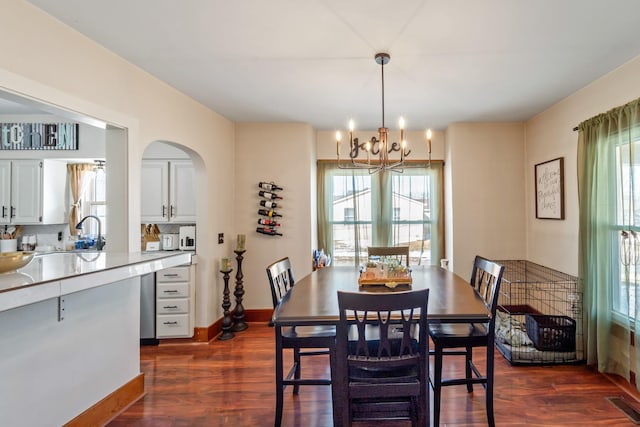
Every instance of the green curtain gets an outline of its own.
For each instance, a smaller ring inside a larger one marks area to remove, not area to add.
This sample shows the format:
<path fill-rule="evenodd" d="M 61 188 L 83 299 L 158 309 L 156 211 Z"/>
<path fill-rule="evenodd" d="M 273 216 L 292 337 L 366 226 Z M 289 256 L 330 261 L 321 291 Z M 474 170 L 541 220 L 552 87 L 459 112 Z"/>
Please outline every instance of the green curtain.
<path fill-rule="evenodd" d="M 630 353 L 630 334 L 635 334 L 635 342 L 640 344 L 640 295 L 636 298 L 639 283 L 640 259 L 640 185 L 640 152 L 640 103 L 640 99 L 587 120 L 579 125 L 578 145 L 579 241 L 579 283 L 584 296 L 584 331 L 587 363 L 596 366 L 600 372 L 614 373 L 630 379 L 630 370 L 640 374 L 640 351 L 635 351 L 635 358 Z"/>
<path fill-rule="evenodd" d="M 332 223 L 333 207 L 333 177 L 341 176 L 343 180 L 350 181 L 351 188 L 356 192 L 366 187 L 365 180 L 371 178 L 371 212 L 368 212 L 365 206 L 360 206 L 353 197 L 353 209 L 356 221 L 353 230 L 353 238 L 356 248 L 356 264 L 360 263 L 360 253 L 366 253 L 366 241 L 375 246 L 392 246 L 397 244 L 393 231 L 393 203 L 394 197 L 393 176 L 428 175 L 430 186 L 429 226 L 426 220 L 422 228 L 430 233 L 431 247 L 424 249 L 430 251 L 431 264 L 437 265 L 444 252 L 444 225 L 442 191 L 443 162 L 433 162 L 429 165 L 413 165 L 402 173 L 383 171 L 370 176 L 367 170 L 349 170 L 339 169 L 336 162 L 319 161 L 317 167 L 318 198 L 317 203 L 318 215 L 318 245 L 328 253 L 335 254 L 333 244 L 334 240 Z M 367 221 L 370 215 L 372 229 L 370 237 L 365 226 L 356 224 L 360 220 Z"/>

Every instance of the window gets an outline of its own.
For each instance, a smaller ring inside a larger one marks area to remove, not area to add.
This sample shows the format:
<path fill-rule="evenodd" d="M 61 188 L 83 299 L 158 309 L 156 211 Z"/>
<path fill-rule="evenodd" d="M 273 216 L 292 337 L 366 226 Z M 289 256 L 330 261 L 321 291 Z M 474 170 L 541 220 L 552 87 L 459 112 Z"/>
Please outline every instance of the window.
<path fill-rule="evenodd" d="M 105 166 L 96 168 L 95 172 L 90 174 L 86 189 L 84 193 L 81 208 L 81 213 L 82 217 L 89 215 L 93 215 L 99 218 L 101 222 L 101 232 L 104 237 L 106 234 L 106 177 Z M 83 225 L 83 234 L 97 236 L 98 234 L 98 226 L 97 221 L 87 220 Z"/>
<path fill-rule="evenodd" d="M 622 333 L 621 337 L 624 341 L 635 336 L 636 348 L 640 338 L 640 303 L 638 296 L 640 257 L 640 203 L 640 98 L 598 115 L 579 124 L 577 159 L 579 203 L 579 255 L 578 259 L 579 279 L 584 292 L 585 331 L 587 360 L 597 361 L 598 370 L 620 374 L 636 371 L 640 363 L 640 352 L 629 352 L 625 345 L 612 345 L 611 334 L 614 327 Z"/>
<path fill-rule="evenodd" d="M 402 173 L 386 172 L 370 175 L 367 170 L 346 170 L 337 168 L 335 164 L 319 162 L 319 180 L 323 181 L 318 194 L 319 218 L 319 239 L 322 249 L 331 254 L 334 265 L 359 265 L 366 260 L 368 246 L 408 245 L 410 249 L 410 264 L 436 264 L 441 256 L 443 244 L 442 233 L 433 232 L 442 227 L 439 209 L 432 213 L 432 206 L 441 206 L 442 180 L 442 163 L 430 167 L 408 168 Z"/>
<path fill-rule="evenodd" d="M 614 256 L 618 261 L 614 264 L 613 281 L 619 285 L 613 287 L 613 310 L 616 315 L 635 318 L 636 314 L 636 291 L 640 281 L 638 268 L 640 264 L 640 139 L 635 141 L 617 146 L 615 151 L 616 171 L 616 218 L 612 233 L 613 247 L 618 249 Z"/>
<path fill-rule="evenodd" d="M 345 207 L 344 210 L 344 221 L 349 222 L 353 222 L 355 219 L 355 212 L 354 208 Z"/>

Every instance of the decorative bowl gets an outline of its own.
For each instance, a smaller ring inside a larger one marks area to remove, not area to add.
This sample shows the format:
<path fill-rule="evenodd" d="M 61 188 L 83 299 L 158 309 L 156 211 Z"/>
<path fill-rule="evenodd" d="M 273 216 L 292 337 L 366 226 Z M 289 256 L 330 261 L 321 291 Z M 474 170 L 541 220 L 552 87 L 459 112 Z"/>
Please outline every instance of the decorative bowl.
<path fill-rule="evenodd" d="M 32 260 L 34 256 L 34 252 L 6 252 L 0 253 L 0 273 L 12 272 L 28 264 Z"/>

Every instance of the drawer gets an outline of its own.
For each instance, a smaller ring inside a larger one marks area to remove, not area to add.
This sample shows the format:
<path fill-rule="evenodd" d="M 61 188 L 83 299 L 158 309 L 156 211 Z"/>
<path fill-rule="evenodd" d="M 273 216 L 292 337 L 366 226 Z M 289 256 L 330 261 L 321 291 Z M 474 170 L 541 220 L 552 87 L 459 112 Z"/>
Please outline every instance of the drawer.
<path fill-rule="evenodd" d="M 173 315 L 158 315 L 156 325 L 156 338 L 171 337 L 180 337 L 191 336 L 189 329 L 189 318 L 188 314 L 177 314 Z"/>
<path fill-rule="evenodd" d="M 163 299 L 157 300 L 156 305 L 156 313 L 158 314 L 189 313 L 189 298 L 172 299 L 168 299 Z"/>
<path fill-rule="evenodd" d="M 171 298 L 182 297 L 189 297 L 189 283 L 156 283 L 156 295 L 157 299 Z"/>
<path fill-rule="evenodd" d="M 156 282 L 188 282 L 190 278 L 190 267 L 174 267 L 158 271 L 156 274 Z"/>

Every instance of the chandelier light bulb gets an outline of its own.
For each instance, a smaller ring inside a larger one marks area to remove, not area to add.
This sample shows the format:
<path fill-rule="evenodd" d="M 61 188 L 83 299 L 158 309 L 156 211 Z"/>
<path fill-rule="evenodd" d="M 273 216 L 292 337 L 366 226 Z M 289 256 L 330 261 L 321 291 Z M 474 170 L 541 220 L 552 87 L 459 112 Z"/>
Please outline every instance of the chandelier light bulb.
<path fill-rule="evenodd" d="M 405 121 L 403 117 L 400 117 L 399 122 L 399 127 L 401 130 L 404 129 L 405 125 Z"/>
<path fill-rule="evenodd" d="M 336 141 L 339 142 L 341 141 L 341 135 L 340 131 L 336 131 Z"/>
<path fill-rule="evenodd" d="M 350 132 L 353 132 L 355 125 L 354 126 L 354 121 L 351 119 L 349 122 L 349 128 Z"/>
<path fill-rule="evenodd" d="M 426 138 L 429 140 L 431 140 L 432 136 L 432 132 L 431 129 L 428 129 L 426 132 Z"/>

